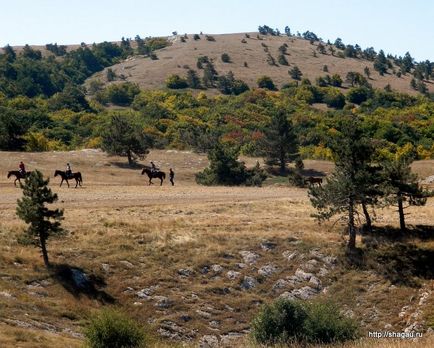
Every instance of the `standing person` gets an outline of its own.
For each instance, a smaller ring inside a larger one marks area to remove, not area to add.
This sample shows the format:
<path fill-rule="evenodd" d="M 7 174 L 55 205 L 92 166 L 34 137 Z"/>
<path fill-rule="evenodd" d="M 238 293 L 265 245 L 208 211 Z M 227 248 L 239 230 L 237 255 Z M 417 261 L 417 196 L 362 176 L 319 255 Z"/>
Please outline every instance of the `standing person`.
<path fill-rule="evenodd" d="M 175 174 L 173 170 L 172 169 L 171 167 L 170 169 L 169 176 L 171 184 L 172 184 L 173 187 L 174 185 L 174 178 Z"/>
<path fill-rule="evenodd" d="M 25 166 L 23 162 L 21 161 L 19 164 L 19 170 L 20 174 L 24 177 L 26 173 Z"/>
<path fill-rule="evenodd" d="M 66 168 L 66 175 L 69 179 L 72 175 L 72 171 L 71 167 L 69 163 L 67 163 Z"/>

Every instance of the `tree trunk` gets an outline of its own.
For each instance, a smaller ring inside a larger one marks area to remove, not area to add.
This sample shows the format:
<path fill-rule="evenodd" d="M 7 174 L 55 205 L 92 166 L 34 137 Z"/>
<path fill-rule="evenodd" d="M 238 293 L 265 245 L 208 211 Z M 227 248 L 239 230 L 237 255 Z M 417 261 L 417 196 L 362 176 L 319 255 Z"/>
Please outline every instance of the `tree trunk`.
<path fill-rule="evenodd" d="M 285 153 L 283 149 L 282 148 L 280 155 L 280 173 L 281 175 L 285 175 L 286 168 L 285 157 Z"/>
<path fill-rule="evenodd" d="M 133 166 L 133 162 L 131 150 L 128 150 L 127 153 L 127 155 L 129 166 Z"/>
<path fill-rule="evenodd" d="M 48 268 L 50 267 L 49 258 L 48 260 L 48 255 L 46 247 L 46 240 L 41 235 L 40 237 L 40 241 L 42 253 L 43 258 L 45 266 Z"/>
<path fill-rule="evenodd" d="M 397 196 L 398 200 L 398 207 L 399 217 L 400 227 L 401 231 L 405 231 L 406 227 L 405 224 L 405 220 L 403 204 L 403 198 L 401 192 L 398 192 Z"/>
<path fill-rule="evenodd" d="M 362 202 L 362 206 L 363 212 L 365 216 L 366 223 L 366 227 L 370 233 L 371 231 L 372 233 L 372 221 L 369 214 L 367 207 L 365 202 Z"/>
<path fill-rule="evenodd" d="M 356 232 L 354 220 L 354 199 L 350 198 L 349 202 L 348 213 L 348 229 L 349 234 L 348 249 L 350 250 L 354 250 L 356 246 Z"/>

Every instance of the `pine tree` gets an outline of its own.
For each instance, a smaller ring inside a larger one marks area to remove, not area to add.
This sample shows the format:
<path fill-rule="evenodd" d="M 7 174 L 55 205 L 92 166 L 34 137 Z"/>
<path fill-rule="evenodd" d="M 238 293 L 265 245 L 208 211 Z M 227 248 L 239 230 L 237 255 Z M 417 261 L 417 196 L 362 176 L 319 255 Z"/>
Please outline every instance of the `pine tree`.
<path fill-rule="evenodd" d="M 303 75 L 299 68 L 296 66 L 293 67 L 293 68 L 288 71 L 288 73 L 293 79 L 297 80 L 301 80 L 302 75 Z"/>
<path fill-rule="evenodd" d="M 55 235 L 61 235 L 63 232 L 60 221 L 63 219 L 63 210 L 58 209 L 52 210 L 48 209 L 45 205 L 55 203 L 58 199 L 57 194 L 53 193 L 48 186 L 49 179 L 44 179 L 41 171 L 35 170 L 25 179 L 25 183 L 22 187 L 23 193 L 23 197 L 17 201 L 16 213 L 25 223 L 30 224 L 25 232 L 27 237 L 31 240 L 33 244 L 41 249 L 42 254 L 45 266 L 50 267 L 46 243 L 49 237 Z"/>
<path fill-rule="evenodd" d="M 275 110 L 272 115 L 271 122 L 264 131 L 264 136 L 261 146 L 267 164 L 270 165 L 278 164 L 281 175 L 284 175 L 286 170 L 286 165 L 297 158 L 298 145 L 296 137 L 293 130 L 292 123 L 288 120 L 287 113 L 283 110 Z"/>
<path fill-rule="evenodd" d="M 370 78 L 370 69 L 366 66 L 365 65 L 364 72 L 368 79 Z"/>
<path fill-rule="evenodd" d="M 380 50 L 374 61 L 374 69 L 378 71 L 380 75 L 384 76 L 382 75 L 387 72 L 387 58 L 386 58 L 383 50 Z"/>
<path fill-rule="evenodd" d="M 202 88 L 200 79 L 199 78 L 197 75 L 196 71 L 189 69 L 187 72 L 186 80 L 188 84 L 189 87 L 195 89 L 200 89 Z"/>

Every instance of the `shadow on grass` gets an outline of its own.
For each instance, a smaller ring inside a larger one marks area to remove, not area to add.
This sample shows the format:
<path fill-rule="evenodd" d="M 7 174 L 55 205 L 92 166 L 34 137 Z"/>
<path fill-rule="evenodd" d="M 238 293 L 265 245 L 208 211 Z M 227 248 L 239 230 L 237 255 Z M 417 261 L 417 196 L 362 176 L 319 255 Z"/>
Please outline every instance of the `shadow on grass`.
<path fill-rule="evenodd" d="M 368 270 L 373 270 L 394 284 L 398 284 L 415 287 L 420 286 L 420 279 L 425 279 L 430 280 L 434 279 L 434 249 L 416 244 L 417 241 L 429 241 L 434 240 L 434 226 L 418 225 L 410 228 L 403 232 L 399 229 L 388 226 L 384 227 L 373 227 L 373 232 L 364 232 L 362 241 L 365 247 L 346 252 L 344 260 L 345 266 Z"/>
<path fill-rule="evenodd" d="M 52 265 L 52 276 L 70 293 L 75 297 L 79 298 L 84 295 L 91 299 L 95 299 L 103 303 L 114 303 L 116 299 L 101 289 L 106 286 L 106 284 L 103 278 L 91 274 L 87 274 L 83 269 L 65 264 Z"/>
<path fill-rule="evenodd" d="M 136 162 L 130 165 L 128 162 L 122 162 L 114 161 L 110 161 L 109 164 L 123 169 L 128 169 L 137 170 L 145 168 L 147 168 L 148 167 L 144 165 Z"/>
<path fill-rule="evenodd" d="M 275 176 L 288 176 L 294 174 L 295 171 L 294 168 L 286 168 L 285 172 L 282 174 L 279 169 L 280 168 L 274 167 L 267 167 L 266 171 L 267 171 L 268 174 Z M 320 171 L 313 169 L 302 169 L 298 172 L 304 177 L 308 177 L 312 176 L 313 177 L 325 177 L 326 173 L 322 171 Z"/>

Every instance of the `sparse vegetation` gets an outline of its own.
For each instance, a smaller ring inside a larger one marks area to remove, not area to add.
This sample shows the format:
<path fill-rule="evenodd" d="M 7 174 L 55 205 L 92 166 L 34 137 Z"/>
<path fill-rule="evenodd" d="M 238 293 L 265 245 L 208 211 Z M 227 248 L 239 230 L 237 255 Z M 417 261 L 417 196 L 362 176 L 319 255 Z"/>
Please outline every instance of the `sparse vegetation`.
<path fill-rule="evenodd" d="M 227 63 L 231 63 L 231 59 L 229 55 L 227 53 L 223 53 L 221 56 L 221 58 L 222 62 Z"/>
<path fill-rule="evenodd" d="M 259 88 L 263 88 L 274 91 L 274 90 L 278 90 L 277 89 L 273 81 L 270 77 L 266 76 L 263 76 L 259 78 L 258 77 L 257 84 Z"/>

